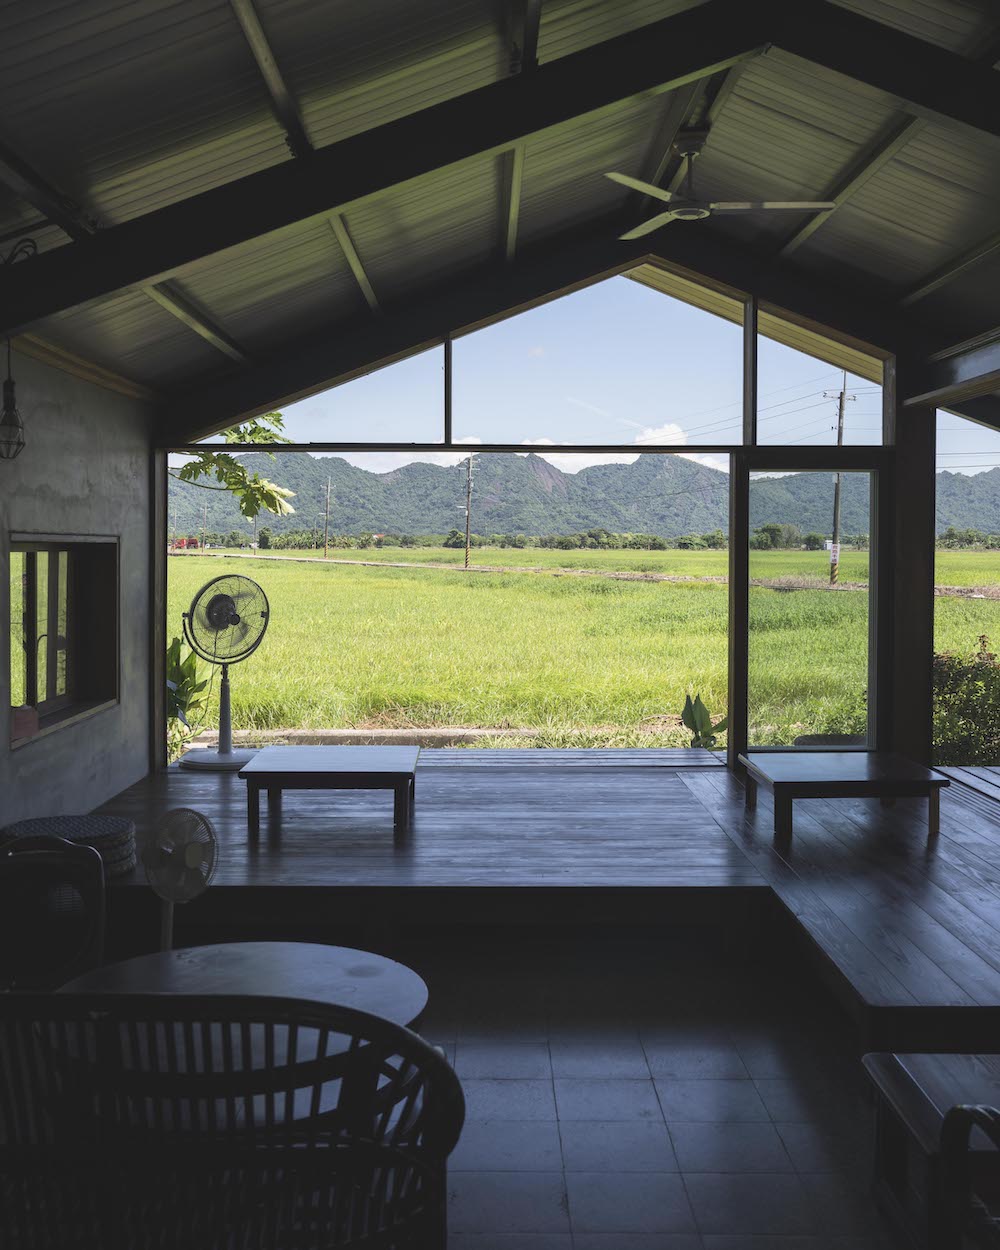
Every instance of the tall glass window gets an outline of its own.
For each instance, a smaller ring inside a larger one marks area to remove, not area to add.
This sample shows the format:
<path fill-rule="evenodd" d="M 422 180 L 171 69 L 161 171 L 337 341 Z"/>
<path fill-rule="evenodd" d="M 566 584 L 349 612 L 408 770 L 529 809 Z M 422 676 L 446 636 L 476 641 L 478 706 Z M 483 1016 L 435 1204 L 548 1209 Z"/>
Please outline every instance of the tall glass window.
<path fill-rule="evenodd" d="M 749 693 L 749 742 L 751 746 L 853 747 L 866 745 L 868 720 L 869 645 L 869 567 L 872 475 L 867 472 L 807 472 L 778 475 L 762 473 L 750 475 Z"/>

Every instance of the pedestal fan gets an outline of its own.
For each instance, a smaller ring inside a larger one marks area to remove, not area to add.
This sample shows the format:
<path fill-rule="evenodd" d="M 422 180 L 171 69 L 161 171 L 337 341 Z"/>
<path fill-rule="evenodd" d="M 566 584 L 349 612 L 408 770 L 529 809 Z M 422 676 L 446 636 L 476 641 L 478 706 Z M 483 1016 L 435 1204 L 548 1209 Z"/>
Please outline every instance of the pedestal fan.
<path fill-rule="evenodd" d="M 160 937 L 162 951 L 172 950 L 174 904 L 187 902 L 201 894 L 209 885 L 216 869 L 218 853 L 215 831 L 206 817 L 197 811 L 179 807 L 167 812 L 160 828 L 144 849 L 142 859 L 148 883 L 162 901 Z"/>
<path fill-rule="evenodd" d="M 183 614 L 184 636 L 194 652 L 210 663 L 221 666 L 221 677 L 218 749 L 201 748 L 187 752 L 180 761 L 180 768 L 214 771 L 238 771 L 255 753 L 248 750 L 234 751 L 232 744 L 231 701 L 228 667 L 249 657 L 262 641 L 269 622 L 269 606 L 265 593 L 259 585 L 243 575 L 227 574 L 209 582 L 197 592 L 187 613 Z"/>

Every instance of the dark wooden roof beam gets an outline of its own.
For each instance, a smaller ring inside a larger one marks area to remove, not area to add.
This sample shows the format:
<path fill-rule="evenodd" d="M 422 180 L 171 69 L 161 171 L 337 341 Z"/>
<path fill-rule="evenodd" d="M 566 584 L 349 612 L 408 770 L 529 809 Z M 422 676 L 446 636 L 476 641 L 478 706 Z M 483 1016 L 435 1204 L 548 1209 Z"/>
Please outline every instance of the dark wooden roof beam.
<path fill-rule="evenodd" d="M 533 74 L 516 76 L 457 97 L 174 204 L 9 268 L 0 281 L 0 334 L 120 289 L 157 281 L 201 259 L 306 220 L 316 220 L 403 183 L 478 156 L 505 151 L 528 136 L 572 123 L 584 115 L 597 115 L 640 93 L 666 92 L 698 78 L 710 76 L 760 52 L 763 42 L 757 9 L 738 0 L 711 0 L 706 4 L 542 66 Z"/>
<path fill-rule="evenodd" d="M 179 446 L 232 425 L 237 420 L 298 399 L 401 358 L 444 339 L 590 284 L 594 280 L 656 260 L 687 277 L 727 291 L 739 299 L 755 293 L 768 308 L 824 329 L 827 334 L 878 355 L 899 351 L 926 357 L 931 349 L 927 339 L 895 309 L 869 293 L 829 285 L 769 256 L 696 226 L 662 231 L 628 243 L 617 240 L 621 219 L 617 214 L 580 231 L 523 249 L 512 266 L 497 264 L 475 270 L 444 287 L 423 293 L 405 306 L 383 309 L 383 317 L 337 336 L 327 326 L 309 338 L 281 345 L 242 374 L 193 388 L 174 399 L 160 437 L 164 446 Z"/>
<path fill-rule="evenodd" d="M 777 0 L 772 40 L 779 49 L 898 97 L 916 114 L 947 119 L 979 131 L 1000 137 L 1000 81 L 993 70 L 982 62 L 947 50 L 824 0 Z"/>
<path fill-rule="evenodd" d="M 542 0 L 510 0 L 510 73 L 531 76 L 538 67 L 538 45 Z M 503 190 L 501 208 L 503 228 L 502 248 L 505 262 L 509 264 L 513 261 L 516 251 L 525 158 L 525 145 L 523 141 L 514 145 L 509 152 L 501 155 Z"/>
<path fill-rule="evenodd" d="M 267 90 L 273 112 L 284 131 L 290 152 L 295 157 L 301 157 L 313 151 L 297 101 L 288 87 L 262 26 L 253 0 L 230 0 L 230 4 L 239 23 Z"/>
<path fill-rule="evenodd" d="M 939 352 L 932 356 L 918 375 L 917 392 L 906 396 L 903 401 L 905 406 L 933 404 L 937 406 L 946 407 L 1000 391 L 1000 333 L 992 332 L 969 342 L 947 350 L 947 354 Z"/>

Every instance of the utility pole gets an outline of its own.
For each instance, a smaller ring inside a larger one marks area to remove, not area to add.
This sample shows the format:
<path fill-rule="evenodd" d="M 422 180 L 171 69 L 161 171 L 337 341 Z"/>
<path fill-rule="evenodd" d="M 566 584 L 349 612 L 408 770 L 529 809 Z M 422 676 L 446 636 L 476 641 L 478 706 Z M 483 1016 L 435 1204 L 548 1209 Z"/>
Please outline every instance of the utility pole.
<path fill-rule="evenodd" d="M 465 547 L 464 568 L 468 569 L 470 561 L 471 535 L 471 504 L 473 477 L 473 469 L 474 453 L 470 453 L 467 463 L 467 473 L 465 515 Z"/>
<path fill-rule="evenodd" d="M 839 576 L 841 493 L 841 474 L 839 470 L 835 475 L 833 523 L 830 568 L 830 586 L 837 585 Z M 839 392 L 838 401 L 837 446 L 839 448 L 843 446 L 845 406 L 846 401 L 855 397 L 846 395 L 847 373 L 846 368 L 843 372 L 842 386 Z"/>
<path fill-rule="evenodd" d="M 204 507 L 203 515 L 202 536 L 202 540 L 201 544 L 202 548 L 202 554 L 205 554 L 206 548 L 207 515 L 207 503 Z"/>
<path fill-rule="evenodd" d="M 328 545 L 329 523 L 331 481 L 331 477 L 328 476 L 326 491 L 324 538 L 324 560 L 328 559 Z"/>

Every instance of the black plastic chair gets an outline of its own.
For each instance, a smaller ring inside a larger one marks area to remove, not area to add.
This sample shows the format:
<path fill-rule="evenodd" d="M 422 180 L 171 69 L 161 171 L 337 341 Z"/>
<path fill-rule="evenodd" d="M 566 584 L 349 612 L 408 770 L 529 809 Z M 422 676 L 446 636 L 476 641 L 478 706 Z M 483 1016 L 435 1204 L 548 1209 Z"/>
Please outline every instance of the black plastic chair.
<path fill-rule="evenodd" d="M 981 1130 L 995 1149 L 1000 1150 L 1000 1111 L 990 1106 L 958 1105 L 948 1110 L 943 1122 L 941 1134 L 941 1176 L 945 1211 L 947 1244 L 942 1250 L 961 1250 L 965 1247 L 975 1247 L 984 1250 L 1000 1250 L 1000 1217 L 992 1211 L 985 1198 L 981 1170 L 977 1173 L 973 1166 L 972 1138 L 975 1130 Z M 1000 1178 L 1000 1167 L 991 1168 L 995 1178 L 992 1186 L 994 1202 Z M 1000 1164 L 1000 1154 L 995 1161 Z"/>
<path fill-rule="evenodd" d="M 105 881 L 101 856 L 95 849 L 54 837 L 12 838 L 0 844 L 0 990 L 52 990 L 102 962 L 105 925 Z"/>
<path fill-rule="evenodd" d="M 175 1250 L 330 1250 L 349 1246 L 385 1250 L 442 1250 L 446 1245 L 446 1161 L 463 1127 L 464 1103 L 459 1081 L 442 1055 L 411 1031 L 365 1013 L 285 999 L 192 996 L 66 995 L 7 995 L 0 998 L 0 1242 L 6 1250 Z"/>

